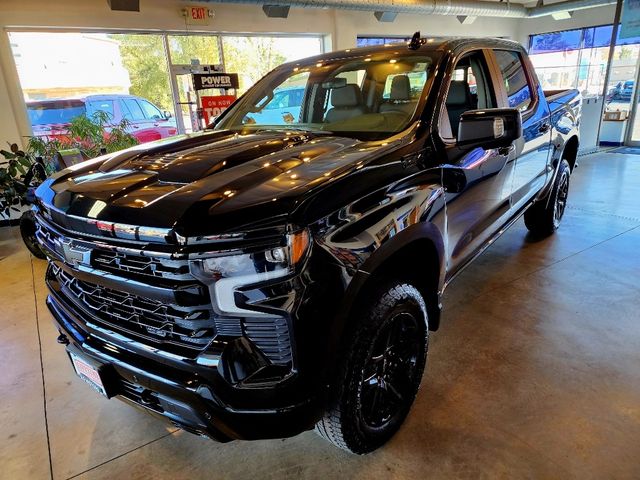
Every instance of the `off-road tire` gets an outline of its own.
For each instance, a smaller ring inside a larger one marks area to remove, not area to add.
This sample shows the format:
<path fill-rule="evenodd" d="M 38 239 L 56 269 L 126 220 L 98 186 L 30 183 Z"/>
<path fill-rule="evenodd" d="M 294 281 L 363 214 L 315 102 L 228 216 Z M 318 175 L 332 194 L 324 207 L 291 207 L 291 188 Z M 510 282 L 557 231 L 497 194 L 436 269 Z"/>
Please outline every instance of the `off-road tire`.
<path fill-rule="evenodd" d="M 373 301 L 358 308 L 354 318 L 356 322 L 350 333 L 345 339 L 341 364 L 332 387 L 329 406 L 324 416 L 316 425 L 316 432 L 321 436 L 338 447 L 355 454 L 366 454 L 380 447 L 392 437 L 400 427 L 408 413 L 417 393 L 425 366 L 428 347 L 428 317 L 424 299 L 418 290 L 408 282 L 392 281 L 366 296 Z M 378 416 L 385 418 L 388 412 L 389 418 L 378 425 L 370 418 Z M 392 337 L 404 340 L 396 342 L 390 341 Z M 400 360 L 404 356 L 413 360 Z M 373 405 L 381 407 L 379 413 Z M 390 404 L 385 406 L 382 398 Z M 365 375 L 370 379 L 365 383 Z"/>
<path fill-rule="evenodd" d="M 30 210 L 23 213 L 20 219 L 20 231 L 23 241 L 30 252 L 37 258 L 42 259 L 46 259 L 46 255 L 41 249 L 39 244 L 35 237 L 36 227 L 34 213 Z"/>
<path fill-rule="evenodd" d="M 527 228 L 534 236 L 543 237 L 553 234 L 558 228 L 566 209 L 566 205 L 569 189 L 571 167 L 566 159 L 561 159 L 559 167 L 552 188 L 547 197 L 535 203 L 525 212 L 524 217 L 525 224 Z"/>

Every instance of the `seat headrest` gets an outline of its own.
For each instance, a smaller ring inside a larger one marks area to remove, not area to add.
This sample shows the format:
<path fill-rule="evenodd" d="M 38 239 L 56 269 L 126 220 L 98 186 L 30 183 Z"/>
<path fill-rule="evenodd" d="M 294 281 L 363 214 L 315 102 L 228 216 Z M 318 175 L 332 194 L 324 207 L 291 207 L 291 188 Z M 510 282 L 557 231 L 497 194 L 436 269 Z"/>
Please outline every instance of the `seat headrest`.
<path fill-rule="evenodd" d="M 451 81 L 451 82 L 446 102 L 447 105 L 465 105 L 469 104 L 470 100 L 470 91 L 468 83 L 464 81 Z"/>
<path fill-rule="evenodd" d="M 331 105 L 334 107 L 355 107 L 362 104 L 362 95 L 359 86 L 355 84 L 348 84 L 342 87 L 331 90 Z"/>
<path fill-rule="evenodd" d="M 402 74 L 393 77 L 390 90 L 390 101 L 407 101 L 411 100 L 411 90 L 410 83 L 409 79 L 407 75 Z"/>

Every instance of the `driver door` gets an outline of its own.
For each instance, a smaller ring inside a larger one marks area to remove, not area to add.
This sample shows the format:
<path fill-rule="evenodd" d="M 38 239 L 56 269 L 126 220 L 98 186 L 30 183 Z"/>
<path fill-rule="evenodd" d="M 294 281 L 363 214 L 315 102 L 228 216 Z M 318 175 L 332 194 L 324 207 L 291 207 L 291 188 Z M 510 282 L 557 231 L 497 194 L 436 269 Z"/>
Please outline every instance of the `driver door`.
<path fill-rule="evenodd" d="M 447 268 L 449 277 L 453 275 L 475 256 L 509 217 L 511 207 L 510 201 L 515 163 L 515 153 L 510 149 L 486 148 L 479 144 L 460 146 L 457 142 L 457 133 L 460 116 L 470 110 L 504 107 L 501 93 L 496 90 L 496 74 L 486 50 L 476 50 L 462 57 L 455 66 L 448 88 L 445 101 L 440 113 L 439 130 L 448 164 L 464 174 L 466 181 L 461 192 L 446 192 L 447 236 Z"/>

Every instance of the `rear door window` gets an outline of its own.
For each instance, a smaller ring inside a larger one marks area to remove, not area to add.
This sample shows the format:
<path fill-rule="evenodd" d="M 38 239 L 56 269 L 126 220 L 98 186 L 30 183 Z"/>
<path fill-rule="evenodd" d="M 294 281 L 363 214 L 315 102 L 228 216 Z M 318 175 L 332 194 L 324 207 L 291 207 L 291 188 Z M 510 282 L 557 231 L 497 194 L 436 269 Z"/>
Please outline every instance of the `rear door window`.
<path fill-rule="evenodd" d="M 113 100 L 93 100 L 87 103 L 87 116 L 89 117 L 93 116 L 97 112 L 103 112 L 107 114 L 110 120 L 114 120 L 114 104 Z"/>
<path fill-rule="evenodd" d="M 518 109 L 525 112 L 529 107 L 532 101 L 532 90 L 528 82 L 528 79 L 519 53 L 514 51 L 500 50 L 495 50 L 494 54 L 502 74 L 504 84 L 508 99 L 509 107 Z"/>

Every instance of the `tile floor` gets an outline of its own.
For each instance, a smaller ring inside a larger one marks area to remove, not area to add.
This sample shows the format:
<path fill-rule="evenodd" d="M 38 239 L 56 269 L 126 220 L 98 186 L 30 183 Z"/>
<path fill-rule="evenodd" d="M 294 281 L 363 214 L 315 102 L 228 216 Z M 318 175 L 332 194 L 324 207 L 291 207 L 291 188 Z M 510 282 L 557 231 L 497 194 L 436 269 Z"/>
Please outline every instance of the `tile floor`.
<path fill-rule="evenodd" d="M 31 258 L 20 242 L 17 229 L 0 228 L 0 426 L 0 479 L 126 478 L 131 479 L 357 478 L 640 478 L 640 156 L 601 153 L 581 158 L 572 181 L 569 209 L 557 235 L 538 242 L 529 238 L 521 220 L 453 283 L 447 292 L 441 329 L 432 336 L 428 366 L 417 401 L 405 425 L 386 447 L 367 457 L 351 456 L 325 443 L 311 431 L 287 440 L 218 444 L 177 430 L 115 400 L 103 400 L 74 375 L 45 307 L 46 290 L 43 281 L 45 262 Z"/>

